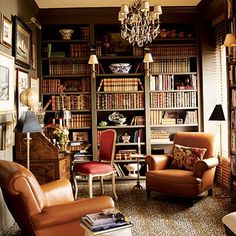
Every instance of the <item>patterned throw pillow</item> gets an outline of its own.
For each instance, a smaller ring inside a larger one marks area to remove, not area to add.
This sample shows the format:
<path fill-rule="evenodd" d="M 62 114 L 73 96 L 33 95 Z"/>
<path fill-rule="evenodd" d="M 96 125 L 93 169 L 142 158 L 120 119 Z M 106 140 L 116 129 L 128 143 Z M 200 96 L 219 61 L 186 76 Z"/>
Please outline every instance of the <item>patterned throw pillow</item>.
<path fill-rule="evenodd" d="M 175 144 L 173 151 L 173 158 L 172 165 L 171 163 L 172 168 L 185 169 L 189 170 L 193 170 L 195 162 L 199 160 L 202 160 L 207 150 L 206 148 L 188 147 L 180 145 Z"/>

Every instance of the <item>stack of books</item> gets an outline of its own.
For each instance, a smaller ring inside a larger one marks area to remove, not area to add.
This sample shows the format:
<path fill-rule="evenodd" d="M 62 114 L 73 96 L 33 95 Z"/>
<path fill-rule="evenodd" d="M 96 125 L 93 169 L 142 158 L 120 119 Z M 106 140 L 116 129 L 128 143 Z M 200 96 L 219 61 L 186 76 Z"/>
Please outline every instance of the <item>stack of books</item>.
<path fill-rule="evenodd" d="M 86 216 L 82 217 L 81 222 L 83 224 L 87 227 L 92 231 L 99 231 L 113 228 L 126 226 L 131 224 L 131 222 L 126 219 L 124 215 L 120 212 L 116 210 L 116 212 L 114 213 L 105 213 L 103 212 L 88 214 Z"/>

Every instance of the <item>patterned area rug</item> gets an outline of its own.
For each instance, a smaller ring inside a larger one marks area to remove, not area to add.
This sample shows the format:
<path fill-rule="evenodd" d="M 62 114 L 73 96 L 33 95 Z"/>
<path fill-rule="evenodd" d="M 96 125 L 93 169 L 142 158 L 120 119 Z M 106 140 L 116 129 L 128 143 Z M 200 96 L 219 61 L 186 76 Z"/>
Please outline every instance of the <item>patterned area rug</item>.
<path fill-rule="evenodd" d="M 133 224 L 132 231 L 132 236 L 221 236 L 225 235 L 222 220 L 223 216 L 232 211 L 229 198 L 221 199 L 214 197 L 210 197 L 205 193 L 198 197 L 193 199 L 185 199 L 173 197 L 159 193 L 153 193 L 150 200 L 147 199 L 145 190 L 133 189 L 134 184 L 117 184 L 117 194 L 119 198 L 115 203 L 117 208 L 127 216 L 129 217 Z M 15 235 L 22 235 L 16 224 L 15 224 L 6 236 Z M 88 195 L 87 187 L 83 186 L 79 188 L 79 197 L 87 197 Z M 112 190 L 110 185 L 105 185 L 105 194 L 112 196 Z M 98 185 L 96 185 L 93 190 L 97 197 L 100 193 L 100 189 Z M 146 188 L 144 184 L 142 188 Z"/>

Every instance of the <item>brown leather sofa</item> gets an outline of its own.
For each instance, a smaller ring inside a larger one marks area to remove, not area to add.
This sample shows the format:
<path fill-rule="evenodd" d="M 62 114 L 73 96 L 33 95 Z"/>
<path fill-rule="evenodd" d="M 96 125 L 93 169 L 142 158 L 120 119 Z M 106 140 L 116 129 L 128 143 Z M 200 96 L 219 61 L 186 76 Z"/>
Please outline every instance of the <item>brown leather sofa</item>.
<path fill-rule="evenodd" d="M 67 235 L 74 236 L 80 236 L 84 235 L 84 231 L 80 224 L 81 217 L 89 213 L 98 212 L 102 210 L 102 209 L 114 207 L 114 203 L 112 198 L 105 196 L 88 199 L 87 198 L 74 200 L 72 189 L 69 180 L 63 179 L 48 183 L 40 186 L 33 174 L 27 169 L 18 163 L 2 160 L 0 160 L 0 184 L 5 201 L 11 213 L 24 235 L 31 236 L 63 236 Z"/>
<path fill-rule="evenodd" d="M 216 153 L 215 139 L 214 134 L 209 133 L 197 132 L 177 132 L 174 138 L 173 148 L 175 144 L 191 147 L 205 148 L 207 149 L 203 157 L 203 160 L 196 161 L 192 170 L 172 168 L 173 155 L 169 154 L 159 155 L 150 155 L 146 156 L 146 162 L 148 166 L 148 170 L 146 174 L 146 189 L 148 197 L 150 198 L 151 192 L 154 191 L 161 192 L 181 197 L 192 197 L 197 196 L 207 190 L 210 195 L 212 194 L 213 185 L 216 167 L 218 164 L 218 159 Z"/>

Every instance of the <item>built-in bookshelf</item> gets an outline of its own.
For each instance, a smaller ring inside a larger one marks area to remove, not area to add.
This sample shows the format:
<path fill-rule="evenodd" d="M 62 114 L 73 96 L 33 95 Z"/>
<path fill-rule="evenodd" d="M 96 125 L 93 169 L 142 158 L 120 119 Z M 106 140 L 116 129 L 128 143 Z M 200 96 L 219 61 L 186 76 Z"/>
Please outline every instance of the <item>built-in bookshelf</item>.
<path fill-rule="evenodd" d="M 90 49 L 89 45 L 90 39 L 90 25 L 49 25 L 42 28 L 42 80 L 41 84 L 42 98 L 42 103 L 46 112 L 45 119 L 45 124 L 52 123 L 59 123 L 57 116 L 57 112 L 61 110 L 71 110 L 71 117 L 67 125 L 70 132 L 69 136 L 71 144 L 68 148 L 70 151 L 75 152 L 89 148 L 89 153 L 85 154 L 91 158 L 92 150 L 91 146 L 92 140 L 92 117 L 91 112 L 92 108 L 91 103 L 91 79 L 90 68 L 87 62 L 90 54 Z M 72 29 L 73 31 L 72 35 L 68 39 L 63 38 L 60 32 L 61 29 Z M 78 156 L 79 159 L 84 157 Z"/>
<path fill-rule="evenodd" d="M 154 62 L 150 64 L 150 75 L 148 95 L 149 99 L 148 115 L 150 120 L 149 127 L 151 140 L 150 141 L 150 153 L 163 153 L 172 146 L 174 134 L 179 131 L 200 131 L 199 118 L 199 86 L 198 63 L 197 42 L 195 37 L 194 26 L 191 31 L 180 36 L 180 34 L 171 34 L 171 31 L 167 31 L 169 35 L 160 34 L 159 38 L 150 45 L 150 51 L 154 59 Z M 190 29 L 187 25 L 186 29 Z"/>
<path fill-rule="evenodd" d="M 193 26 L 181 26 L 175 37 L 170 34 L 166 37 L 159 36 L 152 44 L 148 45 L 154 59 L 150 66 L 150 75 L 143 62 L 144 49 L 132 45 L 121 39 L 119 25 L 97 24 L 91 25 L 48 26 L 42 29 L 42 99 L 46 112 L 45 122 L 57 122 L 55 114 L 58 110 L 67 109 L 73 112 L 69 121 L 70 139 L 74 145 L 69 149 L 74 152 L 84 149 L 89 150 L 87 154 L 76 153 L 76 162 L 91 160 L 97 160 L 98 156 L 97 152 L 100 144 L 100 135 L 103 130 L 110 128 L 115 129 L 117 134 L 115 160 L 118 177 L 130 179 L 135 179 L 135 174 L 131 175 L 130 171 L 138 161 L 131 155 L 137 153 L 140 144 L 142 154 L 147 154 L 165 152 L 167 146 L 171 147 L 175 133 L 179 131 L 199 131 L 199 85 L 197 45 Z M 90 65 L 88 65 L 89 50 L 91 45 L 95 48 L 99 63 L 96 67 L 96 79 L 91 77 Z M 130 65 L 130 71 L 126 73 L 115 73 L 110 66 L 115 63 L 125 63 Z M 63 40 L 58 30 L 66 27 L 74 29 L 71 39 Z M 117 113 L 126 120 L 120 124 L 116 124 L 110 117 Z M 146 167 L 144 159 L 140 159 L 140 173 L 143 178 L 146 172 Z M 186 32 L 184 36 L 180 34 L 186 27 Z M 76 147 L 77 142 L 82 144 Z M 90 26 L 93 32 L 90 33 Z"/>

